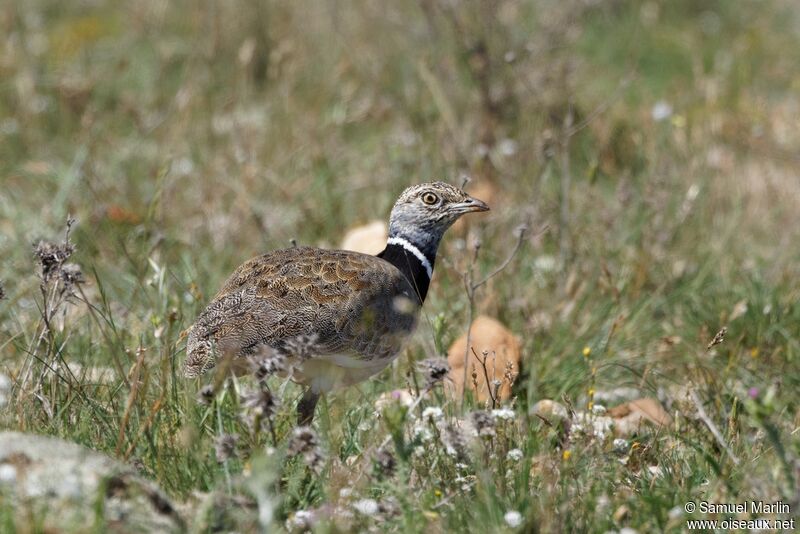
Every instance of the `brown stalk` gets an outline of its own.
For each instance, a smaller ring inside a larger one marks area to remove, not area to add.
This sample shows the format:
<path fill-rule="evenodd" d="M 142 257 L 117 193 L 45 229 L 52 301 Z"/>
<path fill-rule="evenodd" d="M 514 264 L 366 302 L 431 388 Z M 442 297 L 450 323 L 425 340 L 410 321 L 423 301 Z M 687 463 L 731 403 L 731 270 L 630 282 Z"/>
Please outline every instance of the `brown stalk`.
<path fill-rule="evenodd" d="M 144 357 L 146 350 L 140 346 L 137 350 L 137 359 L 131 374 L 131 381 L 130 389 L 119 431 L 117 444 L 115 450 L 115 454 L 119 455 L 123 445 L 125 437 L 125 432 L 127 428 L 131 412 L 134 406 L 140 389 L 146 389 L 146 382 L 147 376 L 145 373 L 144 382 L 140 381 L 140 379 L 144 365 Z"/>

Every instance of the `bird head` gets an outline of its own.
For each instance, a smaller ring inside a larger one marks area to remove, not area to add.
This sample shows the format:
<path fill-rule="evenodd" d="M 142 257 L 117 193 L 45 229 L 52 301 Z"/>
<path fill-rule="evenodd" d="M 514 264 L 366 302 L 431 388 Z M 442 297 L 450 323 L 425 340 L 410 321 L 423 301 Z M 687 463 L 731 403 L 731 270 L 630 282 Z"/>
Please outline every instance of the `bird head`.
<path fill-rule="evenodd" d="M 389 225 L 389 237 L 404 237 L 422 250 L 434 253 L 443 234 L 454 222 L 467 213 L 487 211 L 489 207 L 486 203 L 471 196 L 459 188 L 443 182 L 434 182 L 415 185 L 405 189 L 396 202 L 391 213 Z"/>

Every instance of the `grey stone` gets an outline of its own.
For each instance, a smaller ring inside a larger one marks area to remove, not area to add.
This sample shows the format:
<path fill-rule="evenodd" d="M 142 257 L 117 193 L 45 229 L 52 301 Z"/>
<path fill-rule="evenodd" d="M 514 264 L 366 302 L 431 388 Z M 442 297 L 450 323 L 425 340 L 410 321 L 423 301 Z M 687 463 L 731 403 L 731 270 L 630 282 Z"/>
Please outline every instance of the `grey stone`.
<path fill-rule="evenodd" d="M 89 529 L 119 533 L 150 532 L 182 532 L 186 530 L 184 522 L 161 490 L 152 483 L 137 475 L 133 468 L 102 454 L 79 445 L 51 437 L 13 432 L 0 432 L 0 508 L 6 517 L 11 516 L 17 528 L 21 530 L 34 526 L 36 530 L 51 532 L 82 532 Z"/>

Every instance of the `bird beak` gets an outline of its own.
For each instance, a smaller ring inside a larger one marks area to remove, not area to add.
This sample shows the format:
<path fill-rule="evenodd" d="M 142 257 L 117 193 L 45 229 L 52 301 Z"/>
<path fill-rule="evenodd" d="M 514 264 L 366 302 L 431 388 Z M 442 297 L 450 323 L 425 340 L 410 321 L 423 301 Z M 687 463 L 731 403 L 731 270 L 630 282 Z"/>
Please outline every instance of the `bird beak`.
<path fill-rule="evenodd" d="M 469 196 L 465 201 L 458 203 L 452 204 L 451 208 L 458 213 L 482 212 L 490 210 L 489 206 L 484 202 L 478 199 Z"/>

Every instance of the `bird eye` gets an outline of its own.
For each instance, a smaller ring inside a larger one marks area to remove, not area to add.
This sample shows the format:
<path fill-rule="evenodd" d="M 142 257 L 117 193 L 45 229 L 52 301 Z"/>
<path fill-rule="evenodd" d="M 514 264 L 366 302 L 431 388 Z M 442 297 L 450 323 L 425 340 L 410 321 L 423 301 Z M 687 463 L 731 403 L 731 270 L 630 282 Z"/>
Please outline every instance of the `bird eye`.
<path fill-rule="evenodd" d="M 429 205 L 433 205 L 437 203 L 439 199 L 438 199 L 437 195 L 431 192 L 427 192 L 422 195 L 422 200 L 424 204 Z"/>

